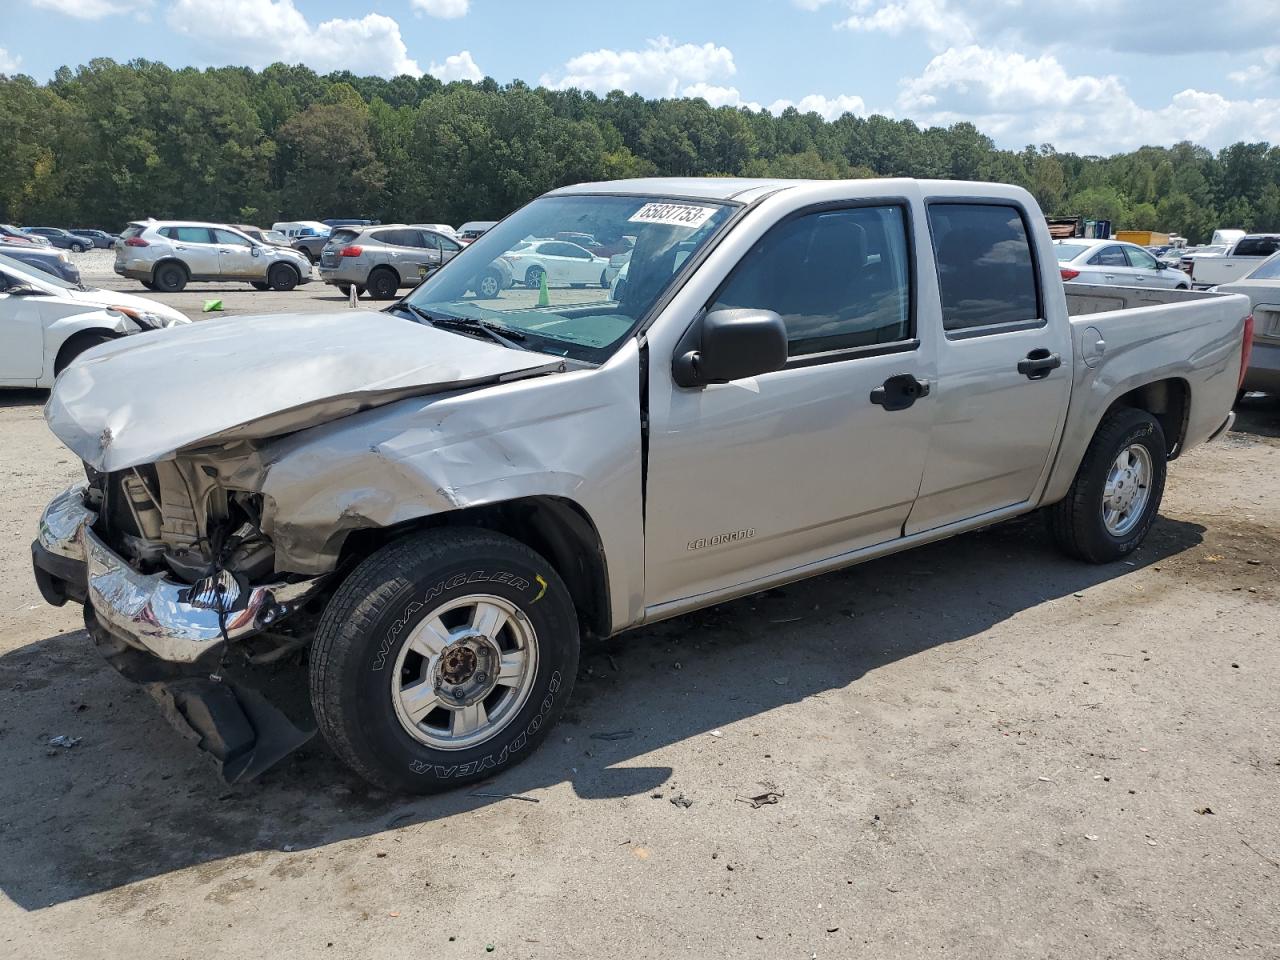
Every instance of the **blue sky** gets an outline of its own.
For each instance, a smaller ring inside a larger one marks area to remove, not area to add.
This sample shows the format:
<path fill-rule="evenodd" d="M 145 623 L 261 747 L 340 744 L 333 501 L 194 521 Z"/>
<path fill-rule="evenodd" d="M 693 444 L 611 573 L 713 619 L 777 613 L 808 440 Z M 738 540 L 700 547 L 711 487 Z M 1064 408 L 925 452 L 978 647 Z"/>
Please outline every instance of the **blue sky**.
<path fill-rule="evenodd" d="M 446 79 L 493 78 L 605 90 L 616 87 L 652 96 L 701 95 L 713 103 L 777 111 L 791 104 L 832 117 L 846 111 L 910 118 L 923 125 L 970 120 L 1007 148 L 1052 141 L 1059 149 L 1107 153 L 1190 138 L 1215 149 L 1239 139 L 1280 141 L 1280 0 L 1237 0 L 1163 5 L 1146 0 L 637 0 L 627 1 L 529 0 L 0 0 L 0 71 L 47 79 L 57 67 L 98 57 L 157 59 L 176 66 L 304 62 L 321 71 L 344 68 L 360 73 L 428 72 Z"/>

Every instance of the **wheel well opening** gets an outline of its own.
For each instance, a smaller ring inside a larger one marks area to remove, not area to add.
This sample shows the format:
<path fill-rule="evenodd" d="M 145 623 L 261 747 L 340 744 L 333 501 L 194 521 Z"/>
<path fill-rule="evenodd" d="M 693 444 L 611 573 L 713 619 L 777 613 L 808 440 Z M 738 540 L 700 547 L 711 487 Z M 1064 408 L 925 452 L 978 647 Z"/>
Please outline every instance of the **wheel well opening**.
<path fill-rule="evenodd" d="M 1128 407 L 1145 410 L 1153 415 L 1160 423 L 1167 441 L 1168 459 L 1173 460 L 1180 455 L 1190 409 L 1190 386 L 1184 379 L 1170 378 L 1138 387 L 1119 397 L 1112 405 L 1109 411 L 1121 407 Z"/>
<path fill-rule="evenodd" d="M 612 629 L 605 556 L 598 532 L 589 517 L 573 502 L 553 497 L 531 497 L 496 504 L 462 509 L 443 514 L 412 520 L 392 527 L 363 529 L 352 532 L 343 543 L 338 569 L 344 572 L 385 544 L 413 532 L 440 527 L 477 527 L 506 535 L 522 543 L 545 557 L 566 584 L 579 615 L 580 625 L 585 635 L 607 636 Z"/>
<path fill-rule="evenodd" d="M 54 371 L 55 375 L 61 372 L 68 364 L 82 349 L 86 349 L 86 341 L 90 341 L 89 346 L 106 340 L 115 339 L 118 335 L 113 331 L 103 328 L 93 328 L 79 331 L 69 337 L 60 346 L 54 362 Z"/>
<path fill-rule="evenodd" d="M 152 277 L 154 278 L 163 267 L 171 265 L 179 267 L 190 279 L 190 270 L 184 262 L 176 258 L 170 257 L 157 261 L 152 268 Z"/>

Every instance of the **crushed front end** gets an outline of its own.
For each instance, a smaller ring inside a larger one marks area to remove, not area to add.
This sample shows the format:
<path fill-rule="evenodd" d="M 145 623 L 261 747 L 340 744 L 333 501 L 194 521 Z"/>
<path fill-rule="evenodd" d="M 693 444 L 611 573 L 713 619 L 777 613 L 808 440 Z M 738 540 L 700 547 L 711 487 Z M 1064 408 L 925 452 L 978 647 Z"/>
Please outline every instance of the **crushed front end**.
<path fill-rule="evenodd" d="M 112 473 L 88 472 L 89 479 L 57 495 L 44 511 L 32 549 L 35 578 L 45 600 L 57 606 L 71 600 L 83 604 L 86 628 L 102 655 L 126 677 L 143 684 L 178 730 L 216 758 L 225 777 L 232 782 L 256 776 L 310 738 L 314 730 L 301 729 L 260 694 L 229 676 L 228 669 L 238 663 L 268 663 L 303 647 L 309 638 L 304 609 L 318 594 L 323 578 L 306 579 L 276 574 L 272 543 L 259 531 L 260 499 L 250 492 L 226 489 L 215 472 L 196 460 L 176 458 Z"/>

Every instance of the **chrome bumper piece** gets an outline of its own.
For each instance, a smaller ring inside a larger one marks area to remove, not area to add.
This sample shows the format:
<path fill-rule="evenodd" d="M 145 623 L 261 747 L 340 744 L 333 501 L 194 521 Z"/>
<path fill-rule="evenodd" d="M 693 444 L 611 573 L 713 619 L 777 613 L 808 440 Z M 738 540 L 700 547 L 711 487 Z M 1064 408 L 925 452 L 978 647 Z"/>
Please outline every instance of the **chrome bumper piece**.
<path fill-rule="evenodd" d="M 223 641 L 249 637 L 282 620 L 311 591 L 317 581 L 250 586 L 245 596 L 224 614 L 207 603 L 206 595 L 162 574 L 140 574 L 101 540 L 91 528 L 98 515 L 84 504 L 85 484 L 77 484 L 56 497 L 44 511 L 33 551 L 38 576 L 65 576 L 70 560 L 84 575 L 83 590 L 66 591 L 71 597 L 84 596 L 102 627 L 122 641 L 169 663 L 193 664 L 217 649 Z M 42 552 L 58 560 L 42 562 Z"/>

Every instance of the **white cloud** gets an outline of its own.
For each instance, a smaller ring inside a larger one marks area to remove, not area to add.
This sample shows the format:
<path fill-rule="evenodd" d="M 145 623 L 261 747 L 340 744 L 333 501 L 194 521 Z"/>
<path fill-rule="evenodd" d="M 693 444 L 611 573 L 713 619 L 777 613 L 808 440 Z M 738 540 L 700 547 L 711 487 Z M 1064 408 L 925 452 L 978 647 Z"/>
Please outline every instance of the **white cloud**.
<path fill-rule="evenodd" d="M 312 25 L 294 5 L 294 0 L 176 0 L 166 19 L 173 30 L 194 39 L 209 55 L 227 62 L 262 67 L 276 61 L 305 64 L 320 72 L 345 69 L 357 74 L 376 74 L 389 77 L 404 74 L 419 76 L 423 73 L 415 59 L 410 58 L 396 21 L 383 15 L 371 13 L 359 19 L 332 19 Z"/>
<path fill-rule="evenodd" d="M 34 7 L 51 11 L 79 19 L 96 20 L 112 15 L 121 14 L 150 4 L 151 0 L 26 0 Z"/>
<path fill-rule="evenodd" d="M 447 57 L 442 65 L 432 61 L 429 66 L 427 72 L 432 76 L 445 83 L 462 80 L 477 82 L 484 78 L 484 73 L 475 62 L 469 51 L 464 50 L 458 54 Z"/>
<path fill-rule="evenodd" d="M 577 88 L 603 94 L 615 89 L 652 97 L 674 97 L 684 88 L 730 77 L 736 73 L 733 55 L 728 48 L 711 43 L 678 45 L 668 37 L 662 36 L 648 41 L 646 49 L 635 51 L 620 51 L 602 49 L 577 55 L 567 62 L 558 76 L 544 74 L 540 80 L 541 85 L 554 89 Z"/>
<path fill-rule="evenodd" d="M 22 60 L 21 56 L 15 55 L 10 55 L 5 48 L 0 47 L 0 74 L 9 75 L 16 74 L 19 69 Z"/>
<path fill-rule="evenodd" d="M 1211 8 L 1195 7 L 1200 16 L 1182 16 L 1192 8 L 1170 8 L 1134 0 L 1072 0 L 1068 3 L 1045 0 L 840 0 L 837 27 L 859 32 L 922 35 L 936 49 L 976 42 L 1009 46 L 1031 44 L 1039 46 L 1074 45 L 1083 49 L 1162 54 L 1247 51 L 1280 42 L 1280 20 L 1273 0 L 1215 0 Z M 812 0 L 792 0 L 805 9 L 817 9 Z"/>
<path fill-rule="evenodd" d="M 1214 148 L 1242 139 L 1280 141 L 1280 99 L 1230 100 L 1220 94 L 1187 89 L 1173 97 L 1169 103 L 1155 109 L 1139 106 L 1116 76 L 1071 75 L 1052 54 L 1033 58 L 1012 51 L 971 45 L 946 51 L 934 57 L 920 76 L 903 81 L 898 103 L 900 111 L 920 123 L 944 125 L 967 119 L 1004 146 L 1049 142 L 1061 149 L 1087 153 L 1113 153 L 1147 144 L 1169 144 L 1186 139 Z"/>
<path fill-rule="evenodd" d="M 1243 86 L 1249 86 L 1280 78 L 1280 46 L 1261 51 L 1260 62 L 1252 64 L 1241 70 L 1232 72 L 1228 75 L 1232 81 Z"/>
<path fill-rule="evenodd" d="M 762 109 L 758 103 L 743 101 L 739 90 L 735 87 L 729 86 L 720 86 L 699 82 L 685 87 L 679 92 L 682 97 L 705 99 L 711 107 L 727 106 L 734 107 L 746 107 L 753 110 Z"/>
<path fill-rule="evenodd" d="M 776 115 L 791 107 L 795 107 L 801 113 L 817 113 L 830 122 L 846 113 L 851 113 L 858 116 L 865 116 L 869 113 L 862 97 L 850 95 L 841 95 L 831 98 L 816 93 L 801 98 L 798 102 L 782 99 L 775 101 L 769 108 L 770 112 Z"/>
<path fill-rule="evenodd" d="M 469 11 L 470 0 L 411 0 L 412 7 L 432 17 L 443 19 L 454 19 L 466 16 Z"/>

